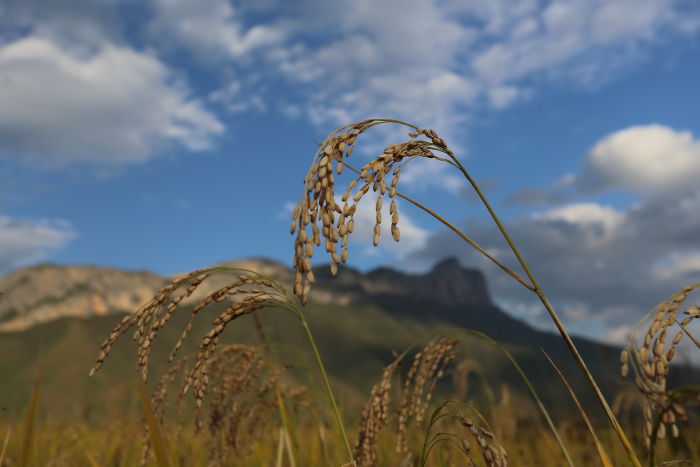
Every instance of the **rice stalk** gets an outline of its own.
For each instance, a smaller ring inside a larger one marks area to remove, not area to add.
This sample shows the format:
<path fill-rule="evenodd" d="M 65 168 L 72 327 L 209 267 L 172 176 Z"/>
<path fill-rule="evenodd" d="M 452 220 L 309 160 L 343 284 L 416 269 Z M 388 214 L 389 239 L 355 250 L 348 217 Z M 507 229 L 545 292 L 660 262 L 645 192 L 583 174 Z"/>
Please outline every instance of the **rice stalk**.
<path fill-rule="evenodd" d="M 2 449 L 0 451 L 0 466 L 2 466 L 7 452 L 7 449 L 9 442 L 11 434 L 11 428 L 9 425 L 8 428 L 4 438 Z"/>
<path fill-rule="evenodd" d="M 138 346 L 137 364 L 143 379 L 147 380 L 148 361 L 152 347 L 152 343 L 158 333 L 167 323 L 182 301 L 188 298 L 210 276 L 224 272 L 238 272 L 237 279 L 210 294 L 192 309 L 189 321 L 170 354 L 171 362 L 193 328 L 193 322 L 201 312 L 212 304 L 227 301 L 233 302 L 215 318 L 213 328 L 202 338 L 193 367 L 187 377 L 183 393 L 193 387 L 197 405 L 201 406 L 204 395 L 207 389 L 210 357 L 214 354 L 221 334 L 229 323 L 242 316 L 256 313 L 266 307 L 282 308 L 291 312 L 300 322 L 313 351 L 348 457 L 352 459 L 352 451 L 326 370 L 312 333 L 298 302 L 291 297 L 281 284 L 262 274 L 249 270 L 221 266 L 194 271 L 173 281 L 160 290 L 153 298 L 134 313 L 126 316 L 112 331 L 100 348 L 95 364 L 91 370 L 90 376 L 100 369 L 115 342 L 128 330 L 136 328 L 133 337 Z M 175 294 L 183 287 L 183 292 Z"/>
<path fill-rule="evenodd" d="M 422 422 L 426 410 L 431 401 L 432 395 L 438 380 L 444 376 L 444 368 L 452 362 L 456 355 L 453 350 L 459 341 L 444 338 L 437 342 L 431 341 L 420 351 L 416 354 L 404 381 L 403 389 L 397 415 L 397 445 L 396 449 L 398 453 L 407 453 L 408 449 L 406 437 L 408 424 L 413 418 L 417 424 Z"/>
<path fill-rule="evenodd" d="M 628 376 L 631 366 L 635 376 L 634 381 L 635 385 L 644 398 L 642 408 L 644 418 L 643 433 L 646 448 L 652 459 L 656 440 L 665 438 L 669 433 L 674 439 L 680 435 L 679 424 L 688 420 L 687 411 L 683 404 L 696 403 L 696 394 L 689 388 L 669 389 L 667 385 L 670 366 L 676 354 L 677 347 L 686 335 L 694 339 L 686 327 L 700 317 L 700 308 L 696 305 L 685 308 L 681 314 L 687 315 L 679 321 L 678 316 L 690 294 L 700 287 L 700 282 L 685 287 L 672 295 L 654 307 L 633 326 L 628 342 L 620 356 L 620 373 L 623 378 Z M 637 333 L 646 322 L 647 324 L 642 343 L 637 345 Z M 679 329 L 674 331 L 676 325 Z"/>
<path fill-rule="evenodd" d="M 396 453 L 407 453 L 406 436 L 408 424 L 413 421 L 420 423 L 429 404 L 437 381 L 444 376 L 444 369 L 455 357 L 453 350 L 459 341 L 443 338 L 438 341 L 432 340 L 414 356 L 413 362 L 403 385 L 402 395 L 398 402 L 396 437 Z M 394 374 L 407 354 L 408 350 L 395 358 L 384 370 L 381 379 L 372 388 L 369 399 L 362 410 L 358 437 L 354 450 L 354 457 L 357 467 L 375 466 L 377 462 L 377 448 L 380 432 L 387 424 L 390 410 L 392 382 Z"/>
<path fill-rule="evenodd" d="M 208 449 L 210 460 L 218 464 L 226 464 L 232 452 L 240 460 L 249 458 L 256 443 L 265 432 L 275 410 L 279 414 L 283 429 L 287 431 L 290 424 L 283 420 L 290 418 L 284 405 L 280 406 L 282 389 L 287 395 L 287 399 L 295 404 L 291 407 L 292 411 L 305 402 L 306 392 L 300 387 L 280 384 L 279 379 L 287 367 L 271 364 L 262 349 L 240 345 L 228 345 L 217 350 L 207 361 L 209 390 L 203 394 L 205 404 L 197 406 L 195 421 L 195 434 L 206 428 L 209 434 Z M 165 416 L 165 410 L 169 403 L 169 386 L 177 384 L 178 375 L 185 381 L 189 371 L 185 364 L 194 359 L 195 355 L 179 358 L 173 366 L 158 382 L 151 397 L 151 403 L 156 419 L 162 422 Z M 178 391 L 173 397 L 180 407 L 183 401 L 182 392 Z M 145 448 L 142 463 L 147 463 L 150 451 Z M 288 455 L 294 455 L 291 446 L 285 449 Z M 146 425 L 146 437 L 151 428 Z"/>
<path fill-rule="evenodd" d="M 483 415 L 474 406 L 457 401 L 448 400 L 434 410 L 427 425 L 419 465 L 424 467 L 433 448 L 440 442 L 455 442 L 467 458 L 467 465 L 475 465 L 474 461 L 471 456 L 471 443 L 465 438 L 453 433 L 439 432 L 430 438 L 430 433 L 438 422 L 448 418 L 457 421 L 461 426 L 466 428 L 470 435 L 476 442 L 484 462 L 489 467 L 507 467 L 507 453 L 505 449 L 498 441 L 493 431 Z M 473 419 L 460 413 L 444 412 L 453 406 L 467 409 L 475 414 L 477 418 Z"/>
<path fill-rule="evenodd" d="M 288 430 L 283 428 L 284 437 L 283 435 L 285 448 L 287 455 L 288 460 L 290 467 L 296 467 L 296 462 L 289 433 Z"/>
<path fill-rule="evenodd" d="M 574 466 L 571 456 L 558 431 L 549 413 L 534 387 L 522 368 L 508 350 L 500 343 L 484 333 L 476 330 L 465 328 L 454 328 L 446 330 L 455 333 L 463 333 L 475 336 L 495 346 L 508 360 L 513 366 L 520 377 L 526 386 L 528 391 L 535 401 L 540 412 L 546 420 L 547 424 L 555 439 L 567 463 L 570 467 Z"/>
<path fill-rule="evenodd" d="M 38 377 L 35 381 L 32 392 L 30 397 L 30 401 L 25 420 L 25 429 L 21 459 L 19 465 L 25 467 L 32 464 L 32 458 L 37 416 L 38 416 L 38 407 L 40 384 Z"/>
<path fill-rule="evenodd" d="M 354 229 L 354 214 L 358 204 L 371 188 L 380 197 L 387 196 L 392 202 L 392 212 L 396 213 L 396 222 L 392 219 L 391 233 L 395 241 L 399 241 L 398 216 L 394 201 L 398 194 L 397 187 L 401 169 L 407 163 L 417 158 L 433 159 L 450 165 L 459 170 L 475 191 L 527 276 L 527 281 L 498 261 L 465 234 L 434 212 L 416 202 L 411 202 L 442 222 L 482 254 L 495 263 L 529 290 L 535 293 L 547 311 L 596 396 L 618 437 L 623 445 L 631 463 L 636 467 L 641 467 L 641 463 L 594 378 L 561 320 L 550 303 L 512 239 L 481 190 L 479 186 L 442 138 L 433 130 L 420 128 L 405 122 L 389 119 L 370 119 L 341 127 L 331 132 L 320 146 L 304 179 L 301 199 L 293 211 L 290 232 L 296 236 L 293 264 L 295 271 L 294 292 L 304 304 L 307 300 L 310 287 L 315 282 L 310 261 L 316 246 L 320 246 L 323 236 L 325 249 L 331 258 L 331 274 L 336 275 L 338 263 L 347 261 L 348 255 L 347 245 L 349 236 Z M 388 123 L 393 123 L 408 127 L 410 140 L 404 143 L 388 145 L 381 155 L 362 166 L 357 177 L 351 181 L 341 198 L 342 206 L 336 201 L 334 171 L 340 174 L 347 163 L 345 159 L 351 155 L 358 136 L 372 127 Z M 378 246 L 382 220 L 379 210 L 381 203 L 377 200 L 377 218 L 374 226 L 373 245 Z M 390 172 L 392 180 L 389 186 L 386 182 Z M 339 258 L 338 246 L 343 249 Z"/>
<path fill-rule="evenodd" d="M 161 432 L 159 424 L 155 417 L 150 403 L 150 399 L 147 394 L 144 384 L 138 384 L 142 407 L 150 436 L 151 441 L 159 467 L 169 467 L 170 463 L 164 438 Z"/>
<path fill-rule="evenodd" d="M 541 349 L 550 364 L 554 369 L 562 381 L 575 404 L 580 414 L 593 438 L 597 452 L 603 466 L 606 467 L 614 467 L 607 453 L 601 443 L 594 429 L 592 424 L 578 398 L 564 375 L 544 349 Z"/>
<path fill-rule="evenodd" d="M 278 431 L 278 440 L 275 467 L 283 467 L 283 459 L 285 440 L 283 432 L 284 430 L 281 426 Z"/>

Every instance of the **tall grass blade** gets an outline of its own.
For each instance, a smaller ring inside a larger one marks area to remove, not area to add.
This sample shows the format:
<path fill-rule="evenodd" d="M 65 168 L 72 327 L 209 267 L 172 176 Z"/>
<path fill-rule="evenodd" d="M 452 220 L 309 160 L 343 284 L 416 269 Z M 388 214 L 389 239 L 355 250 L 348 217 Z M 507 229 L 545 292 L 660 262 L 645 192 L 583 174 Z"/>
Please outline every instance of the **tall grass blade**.
<path fill-rule="evenodd" d="M 91 467 L 100 467 L 100 466 L 92 455 L 86 450 L 84 450 L 84 453 L 86 458 L 88 462 Z"/>
<path fill-rule="evenodd" d="M 284 429 L 284 441 L 285 449 L 287 452 L 287 456 L 290 466 L 291 467 L 296 467 L 297 464 L 295 460 L 295 456 L 293 451 L 292 444 L 288 430 Z"/>
<path fill-rule="evenodd" d="M 613 465 L 605 450 L 596 434 L 594 429 L 584 409 L 563 373 L 561 371 L 544 349 L 541 349 L 547 359 L 561 379 L 562 381 L 576 405 L 587 427 L 593 438 L 599 456 L 602 464 L 605 467 L 613 467 Z"/>
<path fill-rule="evenodd" d="M 514 358 L 502 344 L 482 332 L 466 328 L 452 328 L 453 332 L 459 332 L 473 335 L 487 341 L 498 348 L 506 357 L 514 367 L 525 384 L 528 390 L 534 399 L 539 409 L 546 421 L 559 446 L 562 453 L 570 467 L 573 467 L 574 465 L 569 452 L 560 436 L 550 415 L 530 381 L 520 366 Z"/>
<path fill-rule="evenodd" d="M 145 384 L 138 384 L 145 419 L 148 426 L 150 436 L 153 447 L 159 467 L 170 467 L 169 459 L 166 453 L 165 443 L 161 432 L 159 424 L 153 413 L 149 397 L 145 388 Z"/>
<path fill-rule="evenodd" d="M 11 427 L 8 426 L 7 432 L 5 436 L 2 449 L 0 452 L 0 466 L 2 466 L 4 461 L 11 433 Z"/>
<path fill-rule="evenodd" d="M 682 330 L 700 350 L 700 342 L 688 331 L 684 325 L 677 321 L 676 322 L 678 325 Z"/>
<path fill-rule="evenodd" d="M 495 223 L 529 279 L 536 295 L 544 306 L 589 384 L 593 390 L 600 404 L 603 408 L 613 428 L 624 447 L 630 462 L 636 467 L 641 467 L 641 463 L 638 458 L 627 437 L 594 378 L 561 320 L 548 300 L 539 284 L 506 229 L 485 197 L 476 181 L 471 176 L 466 169 L 451 151 L 447 150 L 448 155 L 454 162 L 474 189 Z"/>
<path fill-rule="evenodd" d="M 23 444 L 21 460 L 19 466 L 26 467 L 31 465 L 31 460 L 35 428 L 38 409 L 39 391 L 40 383 L 38 377 L 34 384 L 26 417 L 25 424 L 25 434 Z"/>
<path fill-rule="evenodd" d="M 275 467 L 282 467 L 283 465 L 284 444 L 285 444 L 283 431 L 284 431 L 282 427 L 280 427 L 279 430 L 277 450 L 276 460 Z"/>

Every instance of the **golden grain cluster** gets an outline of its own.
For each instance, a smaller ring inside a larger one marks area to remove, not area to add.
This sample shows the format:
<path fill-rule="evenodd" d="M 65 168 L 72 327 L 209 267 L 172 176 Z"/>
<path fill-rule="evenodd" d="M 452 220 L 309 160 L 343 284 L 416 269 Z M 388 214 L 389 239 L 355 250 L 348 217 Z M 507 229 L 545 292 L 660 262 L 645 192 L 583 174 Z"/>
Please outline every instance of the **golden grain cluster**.
<path fill-rule="evenodd" d="M 693 320 L 700 318 L 700 308 L 696 305 L 685 308 L 681 313 L 685 316 L 678 322 L 678 316 L 690 294 L 700 286 L 700 282 L 684 288 L 656 306 L 652 311 L 633 327 L 635 332 L 644 322 L 649 321 L 642 343 L 637 347 L 634 332 L 631 336 L 629 343 L 621 352 L 621 377 L 627 377 L 631 364 L 635 372 L 634 382 L 637 388 L 644 397 L 643 408 L 644 423 L 643 428 L 646 447 L 650 449 L 653 436 L 664 439 L 668 430 L 673 438 L 679 437 L 678 423 L 688 421 L 687 411 L 683 406 L 683 402 L 688 402 L 687 397 L 679 398 L 674 389 L 667 387 L 669 372 L 678 347 L 686 334 L 698 344 L 686 328 Z M 694 398 L 700 403 L 700 394 Z"/>
<path fill-rule="evenodd" d="M 369 128 L 381 124 L 381 120 L 374 119 L 364 121 L 336 130 L 322 143 L 304 180 L 304 189 L 301 199 L 294 209 L 290 230 L 292 234 L 296 233 L 295 250 L 292 264 L 295 269 L 294 293 L 306 304 L 311 286 L 315 281 L 310 260 L 313 256 L 315 247 L 320 246 L 323 238 L 324 248 L 331 258 L 330 271 L 335 276 L 339 264 L 347 261 L 349 255 L 348 240 L 355 227 L 354 216 L 361 201 L 371 191 L 377 193 L 372 240 L 375 247 L 380 243 L 383 198 L 389 198 L 391 222 L 390 231 L 394 241 L 400 241 L 399 218 L 396 201 L 397 189 L 402 166 L 414 158 L 437 158 L 433 150 L 437 148 L 446 150 L 445 142 L 432 130 L 419 129 L 408 134 L 413 140 L 400 144 L 391 144 L 378 156 L 356 170 L 344 160 L 351 155 L 358 136 Z M 345 165 L 359 173 L 351 181 L 338 200 L 334 173 L 341 174 Z M 424 135 L 430 140 L 414 139 Z"/>

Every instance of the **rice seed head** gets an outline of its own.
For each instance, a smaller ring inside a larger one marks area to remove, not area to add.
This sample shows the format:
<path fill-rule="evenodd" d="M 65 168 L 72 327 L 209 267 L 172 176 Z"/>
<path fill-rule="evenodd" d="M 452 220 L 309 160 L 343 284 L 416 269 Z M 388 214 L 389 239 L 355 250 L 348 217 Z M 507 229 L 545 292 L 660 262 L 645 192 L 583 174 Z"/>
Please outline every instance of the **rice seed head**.
<path fill-rule="evenodd" d="M 507 452 L 503 446 L 499 444 L 494 434 L 487 428 L 478 424 L 476 420 L 463 415 L 453 416 L 466 430 L 473 438 L 481 451 L 482 457 L 486 466 L 491 467 L 507 467 Z M 462 445 L 466 442 L 467 449 L 465 449 L 465 453 L 469 453 L 470 444 L 464 438 Z"/>
<path fill-rule="evenodd" d="M 191 311 L 189 320 L 168 357 L 171 362 L 193 328 L 193 322 L 200 312 L 214 303 L 219 303 L 228 300 L 232 301 L 231 305 L 220 312 L 213 322 L 214 326 L 202 339 L 193 370 L 186 383 L 186 387 L 193 387 L 199 404 L 206 388 L 207 372 L 207 361 L 218 344 L 220 334 L 231 321 L 243 315 L 257 312 L 262 309 L 267 301 L 287 293 L 282 286 L 256 273 L 239 275 L 236 279 L 206 295 Z M 145 382 L 148 375 L 148 363 L 155 338 L 178 308 L 179 304 L 190 297 L 211 275 L 224 272 L 228 268 L 211 268 L 206 270 L 198 270 L 174 280 L 159 291 L 153 298 L 134 313 L 125 317 L 112 331 L 101 347 L 94 367 L 91 373 L 99 369 L 110 352 L 112 346 L 120 336 L 135 327 L 134 338 L 137 344 L 137 366 Z"/>
<path fill-rule="evenodd" d="M 384 369 L 381 379 L 372 388 L 369 399 L 362 409 L 358 438 L 353 450 L 353 456 L 358 467 L 375 466 L 377 459 L 377 448 L 379 433 L 386 424 L 389 416 L 389 407 L 391 400 L 391 393 L 392 381 L 394 373 L 398 367 L 400 361 L 397 359 Z"/>
<path fill-rule="evenodd" d="M 454 349 L 459 341 L 443 338 L 438 341 L 431 341 L 420 351 L 414 357 L 413 362 L 406 376 L 397 414 L 397 441 L 396 450 L 399 454 L 408 452 L 407 437 L 407 429 L 412 419 L 417 423 L 421 423 L 431 399 L 437 381 L 443 374 L 441 370 L 447 366 L 455 357 Z"/>
<path fill-rule="evenodd" d="M 383 198 L 387 194 L 391 199 L 392 237 L 397 243 L 400 239 L 397 208 L 394 198 L 397 194 L 397 188 L 401 167 L 407 162 L 416 158 L 436 158 L 432 150 L 449 151 L 443 140 L 432 130 L 423 130 L 409 133 L 412 139 L 404 143 L 388 145 L 381 154 L 360 168 L 359 175 L 352 179 L 340 198 L 345 205 L 341 209 L 336 202 L 336 183 L 332 172 L 341 173 L 344 166 L 349 164 L 344 162 L 351 154 L 358 136 L 371 127 L 389 122 L 381 119 L 371 119 L 344 126 L 334 131 L 320 144 L 319 149 L 304 180 L 302 196 L 294 211 L 290 232 L 297 235 L 297 244 L 302 243 L 302 232 L 309 227 L 313 230 L 313 243 L 302 249 L 294 248 L 293 267 L 304 272 L 308 271 L 305 259 L 312 258 L 314 245 L 319 246 L 321 235 L 326 239 L 325 250 L 330 253 L 337 251 L 330 246 L 339 244 L 344 249 L 354 228 L 354 214 L 357 207 L 371 189 L 378 194 L 375 206 L 375 224 L 372 241 L 375 246 L 379 245 Z M 298 287 L 295 282 L 294 292 L 302 303 L 306 303 L 310 283 L 302 276 Z M 333 257 L 331 272 L 337 271 L 338 261 Z M 341 213 L 341 217 L 336 223 L 332 212 Z M 425 135 L 429 140 L 416 139 Z M 387 185 L 389 173 L 392 181 Z"/>
<path fill-rule="evenodd" d="M 221 346 L 209 358 L 206 365 L 207 373 L 204 379 L 208 386 L 206 396 L 208 404 L 198 401 L 195 416 L 195 433 L 201 431 L 206 424 L 211 436 L 206 439 L 211 460 L 221 465 L 225 464 L 233 452 L 237 459 L 246 459 L 252 452 L 255 441 L 261 437 L 277 407 L 272 389 L 277 386 L 284 392 L 288 410 L 294 412 L 305 403 L 306 393 L 305 388 L 280 381 L 287 367 L 274 364 L 264 349 L 240 345 Z M 196 356 L 192 355 L 178 359 L 156 385 L 150 399 L 157 419 L 163 423 L 166 407 L 174 403 L 178 404 L 182 412 L 183 399 L 180 394 L 170 392 L 168 388 L 187 378 L 190 373 L 188 366 Z M 147 427 L 145 427 L 145 450 L 142 460 L 147 463 L 150 455 Z"/>
<path fill-rule="evenodd" d="M 686 307 L 683 314 L 688 316 L 679 322 L 677 316 L 691 293 L 700 287 L 700 283 L 685 287 L 652 309 L 634 328 L 628 344 L 621 355 L 621 375 L 626 376 L 632 367 L 636 374 L 634 381 L 637 388 L 644 398 L 643 411 L 645 421 L 643 431 L 647 450 L 651 445 L 651 428 L 656 416 L 661 417 L 662 422 L 659 426 L 658 437 L 665 436 L 667 432 L 676 437 L 679 432 L 677 422 L 684 420 L 684 409 L 678 402 L 679 400 L 696 402 L 700 404 L 700 400 L 694 401 L 693 397 L 700 399 L 697 395 L 691 396 L 667 387 L 671 363 L 676 355 L 678 347 L 688 329 L 672 329 L 677 326 L 683 328 L 689 324 L 695 317 L 697 305 Z M 642 344 L 638 348 L 635 341 L 635 333 L 646 321 L 647 325 Z M 674 335 L 667 345 L 667 337 Z"/>

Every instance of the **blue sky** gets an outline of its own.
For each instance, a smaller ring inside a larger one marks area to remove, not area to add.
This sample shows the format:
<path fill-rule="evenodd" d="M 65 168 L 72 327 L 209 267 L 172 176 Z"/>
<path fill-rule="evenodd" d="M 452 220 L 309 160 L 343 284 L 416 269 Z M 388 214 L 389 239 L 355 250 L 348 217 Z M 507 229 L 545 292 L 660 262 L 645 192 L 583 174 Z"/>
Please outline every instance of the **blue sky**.
<path fill-rule="evenodd" d="M 287 234 L 291 212 L 317 144 L 335 127 L 373 116 L 397 118 L 439 131 L 483 186 L 570 327 L 578 333 L 618 342 L 641 312 L 700 275 L 700 117 L 700 10 L 695 1 L 508 1 L 250 2 L 169 0 L 89 2 L 82 0 L 1 0 L 0 5 L 0 272 L 41 261 L 99 264 L 171 274 L 233 258 L 264 256 L 291 263 L 293 239 Z M 493 295 L 506 309 L 540 327 L 550 325 L 535 302 L 423 214 L 400 204 L 402 240 L 397 246 L 384 241 L 377 249 L 361 228 L 351 242 L 350 265 L 364 270 L 383 263 L 411 271 L 425 271 L 438 259 L 452 254 L 487 274 Z M 447 216 L 505 262 L 510 257 L 481 208 L 458 176 L 440 165 L 418 165 L 404 175 L 399 188 Z M 380 129 L 361 139 L 354 157 L 359 166 L 387 144 L 405 140 L 405 131 Z M 372 218 L 373 203 L 366 202 L 365 218 Z"/>

